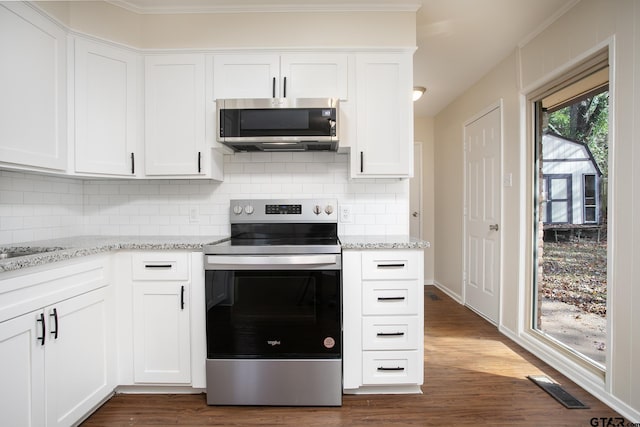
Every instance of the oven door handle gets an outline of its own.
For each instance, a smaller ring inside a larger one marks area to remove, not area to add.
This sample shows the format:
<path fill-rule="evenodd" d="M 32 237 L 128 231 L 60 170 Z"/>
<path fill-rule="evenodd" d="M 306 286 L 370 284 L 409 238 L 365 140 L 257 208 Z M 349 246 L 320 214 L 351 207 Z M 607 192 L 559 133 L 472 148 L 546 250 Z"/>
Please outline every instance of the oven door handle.
<path fill-rule="evenodd" d="M 245 267 L 249 267 L 253 266 L 260 267 L 268 266 L 272 268 L 275 267 L 285 267 L 328 266 L 334 266 L 339 264 L 339 255 L 331 254 L 325 254 L 323 255 L 264 255 L 246 256 L 208 255 L 206 261 L 207 267 L 216 267 L 223 266 L 228 267 L 232 266 Z"/>

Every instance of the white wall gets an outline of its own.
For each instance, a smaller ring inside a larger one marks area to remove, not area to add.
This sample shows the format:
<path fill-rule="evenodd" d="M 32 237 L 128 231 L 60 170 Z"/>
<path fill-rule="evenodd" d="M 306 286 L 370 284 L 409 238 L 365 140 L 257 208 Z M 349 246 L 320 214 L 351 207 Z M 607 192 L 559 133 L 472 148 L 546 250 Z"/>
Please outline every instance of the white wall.
<path fill-rule="evenodd" d="M 295 12 L 271 12 L 203 14 L 188 13 L 184 14 L 137 14 L 102 1 L 71 1 L 59 2 L 39 1 L 37 5 L 65 25 L 77 31 L 138 48 L 205 48 L 320 47 L 412 47 L 416 45 L 416 23 L 415 12 L 368 12 L 338 11 L 305 13 Z"/>
<path fill-rule="evenodd" d="M 520 253 L 526 242 L 523 236 L 527 229 L 524 220 L 528 215 L 520 204 L 527 192 L 524 185 L 525 131 L 521 129 L 525 117 L 521 110 L 521 96 L 559 75 L 573 64 L 602 48 L 610 45 L 612 77 L 610 94 L 612 102 L 610 157 L 610 249 L 608 311 L 611 341 L 608 356 L 608 369 L 604 385 L 583 374 L 570 363 L 555 366 L 637 423 L 640 419 L 640 313 L 637 309 L 640 304 L 637 279 L 640 275 L 640 266 L 637 261 L 640 257 L 640 173 L 640 151 L 637 147 L 640 136 L 640 48 L 640 2 L 632 0 L 583 0 L 525 44 L 435 118 L 435 224 L 435 281 L 455 295 L 460 295 L 463 253 L 462 240 L 462 215 L 463 173 L 462 126 L 465 121 L 501 97 L 504 101 L 503 142 L 503 173 L 513 173 L 513 187 L 503 188 L 503 221 L 502 296 L 500 329 L 517 340 L 522 340 L 526 316 L 523 304 L 526 278 L 521 270 Z"/>
<path fill-rule="evenodd" d="M 340 234 L 408 234 L 409 197 L 408 180 L 382 179 L 355 181 L 348 178 L 348 156 L 331 153 L 245 153 L 225 156 L 225 181 L 221 183 L 208 180 L 84 180 L 0 171 L 0 244 L 12 244 L 27 241 L 79 235 L 204 235 L 224 236 L 229 234 L 229 200 L 241 198 L 337 198 L 339 202 L 352 205 L 353 223 L 339 225 Z M 190 222 L 190 211 L 195 208 L 198 214 L 197 223 Z"/>

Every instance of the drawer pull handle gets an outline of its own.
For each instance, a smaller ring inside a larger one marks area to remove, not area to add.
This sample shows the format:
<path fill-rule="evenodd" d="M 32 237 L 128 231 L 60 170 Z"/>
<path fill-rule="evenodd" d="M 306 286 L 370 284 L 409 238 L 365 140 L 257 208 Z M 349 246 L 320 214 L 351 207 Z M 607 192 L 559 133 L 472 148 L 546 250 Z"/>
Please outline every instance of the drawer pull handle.
<path fill-rule="evenodd" d="M 168 269 L 172 268 L 172 265 L 170 264 L 154 264 L 150 265 L 149 264 L 145 265 L 145 268 L 150 269 Z"/>
<path fill-rule="evenodd" d="M 404 268 L 406 264 L 402 263 L 393 263 L 391 264 L 377 264 L 377 268 Z"/>
<path fill-rule="evenodd" d="M 405 297 L 403 296 L 399 296 L 401 297 L 378 297 L 377 300 L 380 301 L 401 301 L 405 300 Z"/>
<path fill-rule="evenodd" d="M 380 371 L 403 371 L 406 369 L 403 367 L 378 367 L 377 370 Z"/>
<path fill-rule="evenodd" d="M 403 336 L 406 334 L 403 332 L 392 332 L 388 333 L 382 332 L 378 332 L 377 335 L 379 337 L 392 337 L 399 336 Z"/>

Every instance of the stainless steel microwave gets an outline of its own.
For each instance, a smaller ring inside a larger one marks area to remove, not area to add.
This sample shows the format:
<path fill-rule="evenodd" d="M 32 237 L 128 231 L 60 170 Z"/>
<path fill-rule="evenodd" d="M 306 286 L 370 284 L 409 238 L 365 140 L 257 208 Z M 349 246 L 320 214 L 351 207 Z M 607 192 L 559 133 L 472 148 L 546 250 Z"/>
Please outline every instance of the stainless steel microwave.
<path fill-rule="evenodd" d="M 339 139 L 339 100 L 331 98 L 266 98 L 262 99 L 216 99 L 217 121 L 217 140 L 237 151 L 255 152 L 260 151 L 336 151 Z"/>

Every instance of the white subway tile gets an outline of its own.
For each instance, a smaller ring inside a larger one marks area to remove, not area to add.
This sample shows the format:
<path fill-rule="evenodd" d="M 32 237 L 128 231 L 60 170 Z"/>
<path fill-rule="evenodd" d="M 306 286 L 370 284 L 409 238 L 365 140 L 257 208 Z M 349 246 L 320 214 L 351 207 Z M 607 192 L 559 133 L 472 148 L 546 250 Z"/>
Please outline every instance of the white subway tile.
<path fill-rule="evenodd" d="M 408 230 L 408 180 L 382 179 L 360 181 L 349 178 L 348 156 L 331 153 L 238 153 L 224 157 L 225 180 L 221 182 L 194 180 L 100 180 L 84 181 L 79 179 L 0 171 L 0 244 L 15 242 L 17 238 L 33 239 L 60 237 L 81 234 L 137 234 L 144 235 L 165 234 L 169 235 L 196 234 L 225 235 L 229 233 L 229 200 L 241 198 L 291 198 L 326 197 L 337 198 L 341 204 L 351 204 L 354 220 L 353 224 L 339 224 L 339 231 L 346 234 L 387 233 Z M 189 223 L 189 207 L 199 207 L 198 223 Z"/>

